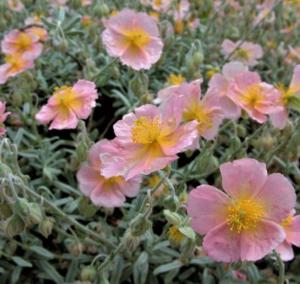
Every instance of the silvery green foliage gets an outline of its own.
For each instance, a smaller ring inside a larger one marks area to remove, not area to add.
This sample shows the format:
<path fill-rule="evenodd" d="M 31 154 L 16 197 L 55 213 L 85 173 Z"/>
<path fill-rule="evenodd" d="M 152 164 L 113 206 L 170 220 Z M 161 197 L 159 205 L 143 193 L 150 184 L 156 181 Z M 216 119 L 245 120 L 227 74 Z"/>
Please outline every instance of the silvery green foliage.
<path fill-rule="evenodd" d="M 165 45 L 162 57 L 150 70 L 138 73 L 127 68 L 108 56 L 101 42 L 100 33 L 103 28 L 101 21 L 114 10 L 120 10 L 125 7 L 151 11 L 136 1 L 111 1 L 95 0 L 93 6 L 81 7 L 79 0 L 68 0 L 68 7 L 53 8 L 46 0 L 23 0 L 26 10 L 19 13 L 7 9 L 6 1 L 0 1 L 0 36 L 15 28 L 23 28 L 26 17 L 35 14 L 42 14 L 42 23 L 50 35 L 42 55 L 37 61 L 35 68 L 9 80 L 7 84 L 0 86 L 0 100 L 7 101 L 8 109 L 13 113 L 7 123 L 7 138 L 0 139 L 0 283 L 152 283 L 246 283 L 233 277 L 233 271 L 240 271 L 247 276 L 247 283 L 273 283 L 277 278 L 278 265 L 271 256 L 258 263 L 237 263 L 230 265 L 216 263 L 204 255 L 201 246 L 201 238 L 191 230 L 185 208 L 187 193 L 192 187 L 201 183 L 220 184 L 218 166 L 224 162 L 246 156 L 266 162 L 270 171 L 280 172 L 290 177 L 299 195 L 300 172 L 298 167 L 300 131 L 298 114 L 293 112 L 289 124 L 283 131 L 275 130 L 268 123 L 261 126 L 244 117 L 237 121 L 227 121 L 222 125 L 218 137 L 212 142 L 201 141 L 200 150 L 193 153 L 186 153 L 166 170 L 159 173 L 159 185 L 150 187 L 147 177 L 138 196 L 126 202 L 123 208 L 112 210 L 97 208 L 79 191 L 75 176 L 80 163 L 86 159 L 87 151 L 93 142 L 105 137 L 112 138 L 112 124 L 124 114 L 138 106 L 153 101 L 158 90 L 164 87 L 169 73 L 181 74 L 188 80 L 204 77 L 204 90 L 208 82 L 207 72 L 214 68 L 220 70 L 225 61 L 219 50 L 224 38 L 251 40 L 261 44 L 264 48 L 265 55 L 256 68 L 265 81 L 289 83 L 292 67 L 285 64 L 286 48 L 299 46 L 299 37 L 296 30 L 286 34 L 280 30 L 294 23 L 297 17 L 296 11 L 279 3 L 272 11 L 276 17 L 276 21 L 263 21 L 255 28 L 251 25 L 253 10 L 258 1 L 237 1 L 244 5 L 242 11 L 235 11 L 226 1 L 222 1 L 219 10 L 215 11 L 212 0 L 190 0 L 194 17 L 200 17 L 200 26 L 194 31 L 186 29 L 183 34 L 175 35 L 167 33 L 167 27 L 172 18 L 169 14 L 161 15 L 160 27 Z M 101 96 L 91 118 L 72 131 L 48 131 L 46 127 L 38 126 L 33 116 L 57 86 L 71 84 L 79 78 L 95 81 Z M 286 266 L 286 277 L 293 283 L 300 283 L 299 269 L 300 259 L 298 250 L 294 261 Z M 171 226 L 176 226 L 183 237 L 180 243 L 175 243 L 170 234 Z M 93 21 L 87 28 L 81 24 L 81 15 L 89 15 Z M 154 193 L 160 186 L 166 188 L 158 197 Z M 300 109 L 296 100 L 292 105 L 295 110 Z M 266 48 L 271 41 L 276 48 Z"/>

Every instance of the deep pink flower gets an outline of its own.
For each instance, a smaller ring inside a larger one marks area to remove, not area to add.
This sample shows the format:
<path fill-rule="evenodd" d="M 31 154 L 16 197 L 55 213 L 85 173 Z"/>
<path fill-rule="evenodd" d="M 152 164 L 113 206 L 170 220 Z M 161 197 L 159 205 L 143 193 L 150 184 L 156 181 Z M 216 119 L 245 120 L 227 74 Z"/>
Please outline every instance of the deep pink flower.
<path fill-rule="evenodd" d="M 39 41 L 39 37 L 25 31 L 15 30 L 13 30 L 6 34 L 2 42 L 1 43 L 1 49 L 4 54 L 11 55 L 23 55 L 27 58 L 33 60 L 40 56 L 41 52 L 42 52 L 43 46 Z"/>
<path fill-rule="evenodd" d="M 6 106 L 6 102 L 1 102 L 0 100 L 0 137 L 4 135 L 6 132 L 6 130 L 4 126 L 4 123 L 7 117 L 10 113 L 11 112 L 5 112 Z"/>
<path fill-rule="evenodd" d="M 267 119 L 266 114 L 270 114 L 278 112 L 284 110 L 280 102 L 280 94 L 278 90 L 271 85 L 266 83 L 262 82 L 258 73 L 246 71 L 237 76 L 230 82 L 229 89 L 227 96 L 236 104 L 247 112 L 251 118 L 255 120 L 260 123 L 264 123 Z"/>
<path fill-rule="evenodd" d="M 207 93 L 208 96 L 215 96 L 219 97 L 220 101 L 220 105 L 222 109 L 224 117 L 228 118 L 235 119 L 239 118 L 241 114 L 241 110 L 239 106 L 232 101 L 228 96 L 229 88 L 230 83 L 234 80 L 235 77 L 244 72 L 249 70 L 248 68 L 240 62 L 234 61 L 224 65 L 222 70 L 222 74 L 218 73 L 211 78 L 209 82 L 209 87 Z"/>
<path fill-rule="evenodd" d="M 285 127 L 288 120 L 288 103 L 290 98 L 294 96 L 300 96 L 300 65 L 296 65 L 294 70 L 292 79 L 288 88 L 286 88 L 282 85 L 278 85 L 277 87 L 280 93 L 280 101 L 283 108 L 281 111 L 274 113 L 270 115 L 270 119 L 274 127 L 281 129 Z"/>
<path fill-rule="evenodd" d="M 257 60 L 261 58 L 263 55 L 263 51 L 260 45 L 249 42 L 243 42 L 240 46 L 240 41 L 236 42 L 230 41 L 232 40 L 225 39 L 223 43 L 222 44 L 222 53 L 226 56 L 232 54 L 232 58 L 233 59 L 239 61 L 240 61 L 246 65 L 251 66 L 253 66 L 257 64 Z M 233 55 L 232 53 L 234 51 Z"/>
<path fill-rule="evenodd" d="M 218 97 L 210 96 L 204 95 L 206 96 L 201 97 L 201 80 L 196 80 L 189 83 L 182 83 L 181 85 L 177 85 L 165 88 L 158 93 L 158 97 L 162 104 L 168 104 L 170 103 L 177 104 L 177 108 L 182 115 L 184 122 L 197 121 L 198 125 L 197 127 L 199 135 L 204 138 L 208 140 L 213 139 L 216 135 L 218 131 L 218 128 L 221 123 L 223 119 L 222 110 L 220 106 Z"/>
<path fill-rule="evenodd" d="M 24 8 L 24 4 L 19 0 L 7 0 L 7 4 L 10 10 L 18 12 L 21 12 Z"/>
<path fill-rule="evenodd" d="M 279 245 L 276 249 L 277 252 L 280 253 L 281 257 L 284 261 L 288 261 L 293 259 L 294 258 L 294 254 L 292 246 L 293 245 L 300 247 L 300 215 L 294 216 L 295 212 L 294 209 L 289 215 L 289 216 L 282 221 L 281 224 L 286 234 L 286 238 L 284 242 Z"/>
<path fill-rule="evenodd" d="M 5 62 L 4 64 L 0 65 L 0 85 L 6 83 L 7 81 L 10 77 L 14 77 L 19 74 L 25 71 L 34 67 L 34 63 L 32 59 L 28 59 L 23 55 L 14 54 L 16 55 L 9 55 L 5 56 L 4 60 Z"/>
<path fill-rule="evenodd" d="M 111 17 L 103 23 L 106 28 L 102 34 L 102 40 L 110 56 L 119 57 L 122 63 L 131 67 L 136 70 L 145 69 L 149 69 L 152 65 L 158 61 L 162 53 L 163 43 L 159 35 L 158 27 L 156 21 L 150 16 L 142 12 L 136 12 L 132 10 L 126 9 L 120 12 L 116 15 Z"/>
<path fill-rule="evenodd" d="M 194 144 L 197 137 L 197 124 L 195 121 L 184 124 L 180 124 L 181 120 L 181 116 L 175 104 L 169 104 L 163 108 L 159 108 L 153 105 L 148 104 L 137 108 L 134 113 L 127 114 L 123 118 L 114 125 L 114 130 L 117 137 L 118 141 L 123 148 L 114 155 L 110 154 L 102 154 L 101 158 L 103 166 L 103 175 L 107 177 L 123 175 L 127 180 L 140 174 L 149 174 L 153 172 L 164 168 L 170 163 L 178 158 L 177 154 L 191 148 Z"/>
<path fill-rule="evenodd" d="M 217 261 L 227 262 L 246 261 L 255 261 L 260 259 L 277 247 L 286 237 L 284 230 L 278 223 L 287 217 L 296 204 L 296 196 L 295 191 L 289 180 L 279 173 L 268 175 L 265 164 L 248 158 L 238 160 L 222 164 L 220 168 L 221 172 L 223 189 L 225 193 L 212 186 L 206 185 L 202 185 L 191 191 L 188 198 L 188 214 L 192 218 L 191 225 L 194 230 L 200 234 L 205 236 L 203 242 L 203 247 L 206 253 L 212 258 Z"/>
<path fill-rule="evenodd" d="M 47 105 L 43 106 L 40 111 L 36 114 L 36 118 L 39 122 L 43 124 L 47 124 L 52 121 L 50 125 L 49 129 L 71 129 L 76 127 L 78 123 L 79 119 L 85 119 L 89 116 L 91 112 L 93 107 L 95 107 L 95 102 L 98 96 L 96 88 L 96 85 L 92 82 L 85 80 L 80 80 L 71 87 L 65 86 L 58 88 L 54 93 L 49 99 Z"/>
<path fill-rule="evenodd" d="M 101 140 L 92 146 L 89 151 L 87 163 L 82 164 L 77 173 L 77 179 L 79 183 L 79 187 L 83 194 L 91 199 L 94 204 L 98 206 L 109 207 L 121 207 L 125 201 L 125 196 L 129 197 L 133 197 L 137 195 L 140 188 L 141 180 L 141 176 L 137 176 L 129 180 L 125 181 L 124 177 L 117 176 L 106 178 L 101 174 L 101 167 L 100 154 L 103 152 L 109 153 L 110 152 L 114 153 L 119 151 L 119 147 L 116 141 Z"/>

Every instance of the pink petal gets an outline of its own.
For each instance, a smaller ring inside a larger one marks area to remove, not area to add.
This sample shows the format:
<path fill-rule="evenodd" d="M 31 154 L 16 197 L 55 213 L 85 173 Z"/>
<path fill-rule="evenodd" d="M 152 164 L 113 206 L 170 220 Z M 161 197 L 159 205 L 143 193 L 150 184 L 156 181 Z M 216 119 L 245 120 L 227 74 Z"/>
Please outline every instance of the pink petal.
<path fill-rule="evenodd" d="M 282 260 L 285 261 L 289 261 L 294 259 L 294 254 L 292 246 L 292 245 L 285 241 L 279 245 L 276 249 L 276 250 L 280 255 Z"/>
<path fill-rule="evenodd" d="M 136 176 L 126 181 L 124 180 L 123 182 L 119 183 L 119 190 L 126 196 L 130 197 L 134 197 L 138 194 L 141 187 L 142 177 L 140 176 Z"/>
<path fill-rule="evenodd" d="M 255 197 L 256 200 L 260 200 L 264 205 L 267 211 L 266 213 L 268 218 L 275 221 L 280 222 L 289 215 L 290 211 L 295 207 L 296 203 L 296 196 L 295 191 L 292 185 L 288 179 L 281 174 L 276 173 L 268 176 L 264 184 L 257 193 Z"/>
<path fill-rule="evenodd" d="M 201 185 L 196 188 L 189 193 L 187 208 L 188 215 L 192 218 L 192 222 L 191 226 L 197 233 L 201 234 L 205 234 L 212 229 L 218 225 L 226 221 L 226 212 L 230 201 L 228 197 L 222 192 L 216 188 L 208 185 Z"/>
<path fill-rule="evenodd" d="M 235 262 L 239 261 L 240 257 L 240 235 L 232 233 L 226 223 L 222 223 L 211 230 L 207 233 L 203 240 L 203 248 L 207 255 L 216 261 L 219 261 L 228 263 Z"/>
<path fill-rule="evenodd" d="M 299 93 L 300 89 L 300 65 L 296 65 L 294 69 L 293 75 L 292 78 L 290 85 L 291 90 L 292 89 L 298 93 Z"/>
<path fill-rule="evenodd" d="M 243 72 L 248 71 L 248 67 L 243 64 L 243 63 L 237 61 L 233 61 L 229 63 L 228 63 L 223 66 L 222 72 L 224 75 L 226 79 L 233 79 L 237 76 Z"/>
<path fill-rule="evenodd" d="M 57 130 L 66 129 L 75 129 L 79 121 L 74 112 L 70 111 L 69 110 L 67 114 L 63 113 L 58 113 L 50 125 L 49 129 L 59 129 Z"/>
<path fill-rule="evenodd" d="M 300 217 L 299 215 L 294 217 L 293 218 L 292 224 L 285 229 L 286 231 L 287 237 L 287 241 L 298 247 L 300 247 Z"/>
<path fill-rule="evenodd" d="M 283 229 L 277 224 L 271 221 L 263 220 L 256 229 L 251 232 L 243 232 L 241 235 L 241 261 L 256 261 L 262 258 L 268 254 L 274 249 L 281 243 L 285 240 L 285 234 Z"/>
<path fill-rule="evenodd" d="M 113 186 L 105 183 L 97 188 L 92 192 L 90 197 L 93 203 L 97 206 L 101 206 L 110 208 L 115 207 L 121 207 L 125 201 L 125 197 L 119 190 L 116 186 Z"/>
<path fill-rule="evenodd" d="M 167 136 L 160 138 L 159 139 L 159 143 L 165 155 L 175 155 L 178 153 L 183 152 L 192 148 L 192 147 L 198 139 L 199 138 L 197 128 L 197 124 L 196 120 L 191 122 L 187 123 L 178 127 L 173 133 Z"/>
<path fill-rule="evenodd" d="M 41 109 L 35 116 L 36 120 L 40 122 L 39 123 L 43 124 L 47 124 L 48 123 L 55 118 L 57 114 L 57 110 L 54 108 L 47 105 L 46 105 L 41 108 Z"/>
<path fill-rule="evenodd" d="M 220 170 L 221 172 L 223 189 L 229 194 L 233 197 L 237 198 L 242 197 L 249 198 L 253 196 L 261 190 L 267 179 L 267 171 L 265 163 L 261 163 L 256 160 L 248 158 L 243 158 L 245 159 L 236 160 L 232 162 L 225 163 L 220 166 Z"/>
<path fill-rule="evenodd" d="M 280 129 L 284 129 L 288 121 L 288 112 L 285 108 L 285 110 L 270 114 L 270 118 L 272 125 L 276 128 Z"/>
<path fill-rule="evenodd" d="M 79 185 L 79 187 L 81 191 L 84 195 L 89 197 L 94 190 L 98 187 L 102 185 L 105 180 L 100 174 L 100 168 L 98 171 L 94 168 L 86 164 L 83 164 L 79 169 L 76 175 Z"/>

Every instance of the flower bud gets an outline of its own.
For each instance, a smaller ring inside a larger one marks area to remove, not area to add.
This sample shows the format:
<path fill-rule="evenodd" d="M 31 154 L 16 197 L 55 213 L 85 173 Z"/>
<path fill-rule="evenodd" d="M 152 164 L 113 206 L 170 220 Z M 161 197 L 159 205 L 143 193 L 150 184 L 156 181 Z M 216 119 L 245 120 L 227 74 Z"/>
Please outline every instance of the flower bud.
<path fill-rule="evenodd" d="M 105 4 L 104 3 L 100 3 L 96 5 L 95 6 L 93 10 L 95 16 L 100 18 L 107 17 L 109 15 L 110 11 L 109 7 Z"/>
<path fill-rule="evenodd" d="M 179 225 L 182 221 L 182 219 L 180 215 L 175 212 L 171 212 L 171 211 L 166 209 L 166 210 L 163 211 L 165 217 L 170 224 L 175 225 Z"/>
<path fill-rule="evenodd" d="M 96 277 L 96 271 L 95 267 L 91 266 L 86 266 L 82 268 L 81 271 L 80 275 L 80 279 L 84 281 L 94 281 Z"/>
<path fill-rule="evenodd" d="M 30 203 L 30 210 L 29 215 L 26 216 L 26 223 L 30 226 L 35 224 L 39 224 L 43 219 L 43 213 L 41 208 L 39 204 L 35 203 Z"/>
<path fill-rule="evenodd" d="M 20 235 L 25 229 L 25 223 L 20 216 L 16 215 L 12 215 L 4 224 L 4 232 L 7 237 L 11 238 L 15 236 Z"/>
<path fill-rule="evenodd" d="M 81 255 L 84 249 L 84 245 L 81 242 L 72 240 L 70 242 L 70 239 L 68 245 L 67 243 L 67 248 L 70 253 L 75 256 L 77 256 Z"/>
<path fill-rule="evenodd" d="M 13 212 L 10 206 L 6 203 L 2 203 L 1 205 L 0 203 L 0 220 L 5 220 L 10 217 L 13 213 Z"/>
<path fill-rule="evenodd" d="M 139 236 L 144 234 L 152 225 L 151 220 L 150 222 L 144 214 L 139 213 L 130 223 L 130 230 L 133 236 Z"/>
<path fill-rule="evenodd" d="M 39 223 L 39 225 L 38 229 L 41 234 L 46 238 L 48 238 L 48 237 L 52 232 L 55 220 L 54 218 L 50 217 L 46 217 L 43 221 Z"/>

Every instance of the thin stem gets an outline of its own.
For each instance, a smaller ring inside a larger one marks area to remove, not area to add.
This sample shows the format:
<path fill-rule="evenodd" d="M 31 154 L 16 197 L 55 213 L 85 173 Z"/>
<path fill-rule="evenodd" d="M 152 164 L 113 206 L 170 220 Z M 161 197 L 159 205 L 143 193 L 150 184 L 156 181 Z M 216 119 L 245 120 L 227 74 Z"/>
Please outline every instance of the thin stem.
<path fill-rule="evenodd" d="M 283 262 L 281 256 L 280 258 L 279 252 L 278 254 L 275 250 L 274 253 L 274 254 L 278 263 L 279 269 L 279 273 L 278 284 L 284 284 L 285 282 L 285 266 Z"/>

